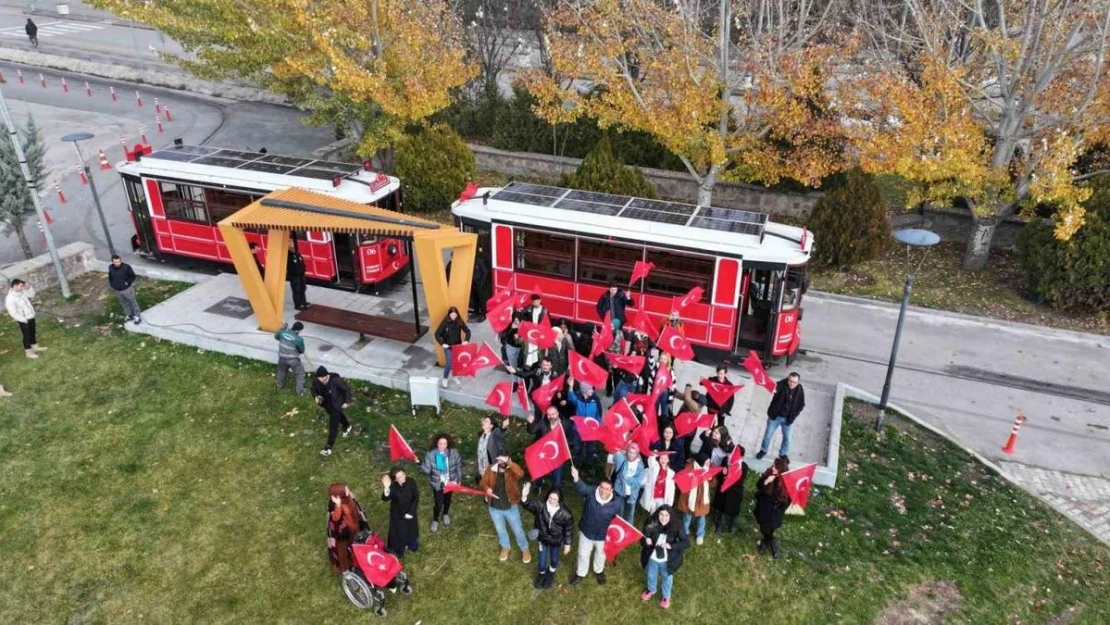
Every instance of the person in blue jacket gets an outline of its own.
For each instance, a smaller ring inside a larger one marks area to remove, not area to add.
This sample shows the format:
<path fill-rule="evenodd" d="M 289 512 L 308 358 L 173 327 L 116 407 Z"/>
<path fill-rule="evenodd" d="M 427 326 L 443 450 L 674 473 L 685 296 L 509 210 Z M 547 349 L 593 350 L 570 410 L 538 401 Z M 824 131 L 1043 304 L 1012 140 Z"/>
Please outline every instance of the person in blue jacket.
<path fill-rule="evenodd" d="M 579 542 L 575 575 L 570 580 L 570 585 L 576 585 L 582 581 L 588 573 L 592 551 L 593 568 L 598 584 L 603 585 L 607 582 L 604 571 L 606 561 L 605 554 L 605 544 L 609 526 L 612 521 L 624 507 L 624 498 L 614 492 L 613 484 L 607 480 L 603 480 L 595 487 L 580 480 L 578 469 L 572 464 L 571 474 L 576 490 L 584 499 L 583 513 L 579 525 Z"/>
<path fill-rule="evenodd" d="M 604 413 L 602 407 L 601 401 L 590 384 L 582 382 L 575 385 L 573 379 L 568 375 L 570 386 L 567 397 L 574 406 L 574 416 L 580 416 L 595 420 L 600 424 Z M 591 466 L 595 459 L 596 446 L 593 441 L 582 443 L 575 428 L 573 437 L 575 441 L 569 442 L 576 450 L 576 461 L 584 466 Z"/>
<path fill-rule="evenodd" d="M 634 523 L 635 508 L 642 488 L 645 469 L 640 453 L 639 445 L 634 442 L 630 442 L 624 453 L 614 455 L 613 470 L 614 491 L 625 499 L 625 504 L 621 511 L 620 516 L 630 523 Z"/>

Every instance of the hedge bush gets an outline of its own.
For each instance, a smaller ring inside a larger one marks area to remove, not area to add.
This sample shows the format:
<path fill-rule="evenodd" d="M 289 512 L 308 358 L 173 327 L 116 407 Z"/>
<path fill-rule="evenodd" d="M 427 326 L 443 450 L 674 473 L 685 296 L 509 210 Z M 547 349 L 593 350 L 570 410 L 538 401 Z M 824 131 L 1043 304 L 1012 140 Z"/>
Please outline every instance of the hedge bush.
<path fill-rule="evenodd" d="M 405 209 L 414 212 L 432 212 L 448 208 L 476 172 L 474 155 L 460 136 L 448 126 L 441 124 L 421 126 L 405 134 L 396 144 L 394 174 L 405 182 Z"/>
<path fill-rule="evenodd" d="M 1085 224 L 1069 241 L 1059 241 L 1054 234 L 1054 224 L 1048 219 L 1037 219 L 1028 223 L 1017 238 L 1017 247 L 1023 271 L 1025 286 L 1035 296 L 1043 297 L 1046 303 L 1060 310 L 1079 312 L 1110 310 L 1110 179 L 1101 177 L 1092 180 L 1093 196 L 1084 204 L 1087 211 Z"/>
<path fill-rule="evenodd" d="M 886 205 L 880 189 L 872 177 L 858 170 L 853 170 L 841 175 L 833 177 L 825 194 L 816 204 L 807 222 L 809 229 L 813 231 L 816 242 L 812 260 L 819 265 L 839 269 L 876 258 L 891 246 L 891 237 Z"/>
<path fill-rule="evenodd" d="M 639 169 L 626 166 L 613 155 L 608 134 L 604 134 L 591 151 L 583 160 L 575 172 L 560 176 L 559 186 L 637 197 L 656 198 L 656 192 Z"/>

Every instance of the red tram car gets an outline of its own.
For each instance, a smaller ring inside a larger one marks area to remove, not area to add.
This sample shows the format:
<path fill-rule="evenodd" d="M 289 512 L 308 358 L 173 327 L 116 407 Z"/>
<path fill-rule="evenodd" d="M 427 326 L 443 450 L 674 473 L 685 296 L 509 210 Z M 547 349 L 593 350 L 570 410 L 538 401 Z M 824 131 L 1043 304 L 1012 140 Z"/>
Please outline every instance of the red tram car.
<path fill-rule="evenodd" d="M 461 229 L 479 234 L 490 254 L 494 288 L 541 292 L 551 315 L 578 323 L 600 323 L 594 306 L 611 281 L 627 289 L 636 261 L 655 263 L 648 277 L 629 288 L 635 309 L 643 309 L 658 328 L 663 326 L 675 299 L 699 285 L 704 289 L 703 299 L 682 310 L 685 334 L 699 352 L 712 352 L 712 357 L 755 349 L 767 357 L 792 359 L 799 349 L 801 337 L 802 298 L 807 286 L 806 268 L 815 241 L 804 229 L 771 222 L 766 214 L 512 182 L 503 188 L 479 189 L 473 197 L 456 202 L 451 209 Z"/>
<path fill-rule="evenodd" d="M 217 226 L 218 222 L 274 190 L 296 187 L 397 211 L 402 209 L 401 181 L 361 165 L 175 143 L 172 147 L 154 151 L 143 145 L 128 153 L 128 161 L 118 164 L 136 233 L 133 243 L 139 253 L 156 258 L 185 257 L 229 265 L 233 264 Z M 294 233 L 299 250 L 305 259 L 307 277 L 340 288 L 355 290 L 373 289 L 385 282 L 403 275 L 412 253 L 401 239 L 310 231 Z M 258 244 L 258 260 L 263 263 L 268 237 L 264 232 L 247 232 L 248 241 Z"/>

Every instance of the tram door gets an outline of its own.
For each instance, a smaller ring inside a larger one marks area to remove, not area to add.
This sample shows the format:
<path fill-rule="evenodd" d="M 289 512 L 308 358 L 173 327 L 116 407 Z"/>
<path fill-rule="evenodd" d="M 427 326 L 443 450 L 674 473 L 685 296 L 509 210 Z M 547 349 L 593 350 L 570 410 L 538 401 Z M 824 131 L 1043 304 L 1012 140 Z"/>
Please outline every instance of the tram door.
<path fill-rule="evenodd" d="M 345 287 L 358 288 L 356 278 L 360 269 L 357 258 L 358 246 L 357 236 L 343 233 L 332 233 L 337 271 L 337 283 Z"/>
<path fill-rule="evenodd" d="M 760 266 L 756 263 L 747 262 L 745 266 L 740 321 L 737 336 L 737 352 L 747 349 L 768 350 L 775 328 L 773 324 L 781 302 L 782 293 L 781 286 L 785 268 L 778 266 Z"/>
<path fill-rule="evenodd" d="M 145 193 L 140 179 L 132 176 L 123 176 L 125 189 L 128 200 L 130 213 L 133 219 L 136 230 L 136 236 L 132 243 L 133 251 L 145 254 L 156 254 L 158 249 L 155 239 L 155 235 Z"/>
<path fill-rule="evenodd" d="M 462 232 L 477 234 L 477 245 L 473 286 L 471 290 L 471 307 L 477 310 L 484 308 L 484 303 L 493 295 L 493 282 L 491 232 L 491 224 L 467 219 L 456 219 L 457 225 Z"/>

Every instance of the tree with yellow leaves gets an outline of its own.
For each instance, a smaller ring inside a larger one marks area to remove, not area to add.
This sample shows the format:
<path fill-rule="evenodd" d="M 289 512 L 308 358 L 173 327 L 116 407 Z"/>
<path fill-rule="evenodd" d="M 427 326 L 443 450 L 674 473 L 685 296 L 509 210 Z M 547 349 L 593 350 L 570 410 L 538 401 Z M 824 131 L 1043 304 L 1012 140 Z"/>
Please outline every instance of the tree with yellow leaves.
<path fill-rule="evenodd" d="M 848 124 L 864 170 L 896 174 L 920 185 L 914 201 L 947 203 L 959 197 L 970 205 L 975 224 L 964 254 L 965 269 L 981 269 L 986 265 L 993 236 L 1000 221 L 1041 202 L 1056 207 L 1056 237 L 1067 240 L 1084 223 L 1082 203 L 1090 191 L 1076 183 L 1092 174 L 1078 174 L 1073 168 L 1083 150 L 1106 139 L 1110 128 L 1110 85 L 1106 55 L 1110 44 L 1110 3 L 1105 0 L 995 0 L 991 2 L 966 2 L 962 0 L 864 0 L 859 18 L 874 45 L 853 88 L 841 90 L 855 102 L 844 105 L 852 122 Z"/>
<path fill-rule="evenodd" d="M 207 78 L 246 78 L 289 97 L 293 103 L 314 112 L 309 121 L 352 127 L 361 133 L 358 152 L 368 157 L 392 145 L 408 124 L 418 123 L 450 104 L 451 92 L 475 76 L 475 67 L 466 61 L 461 25 L 448 0 L 189 0 L 91 0 L 96 7 L 109 9 L 119 16 L 155 26 L 182 44 L 191 57 L 177 59 L 187 70 Z"/>
<path fill-rule="evenodd" d="M 556 0 L 555 10 L 548 15 L 544 44 L 552 62 L 546 70 L 525 73 L 521 80 L 540 101 L 536 112 L 552 123 L 569 122 L 581 116 L 595 117 L 601 126 L 645 131 L 678 156 L 698 185 L 698 204 L 710 205 L 717 180 L 740 180 L 773 184 L 788 178 L 816 187 L 824 176 L 845 166 L 840 149 L 838 116 L 827 95 L 834 64 L 845 49 L 832 19 L 841 0 L 823 0 L 777 3 L 755 0 Z"/>

